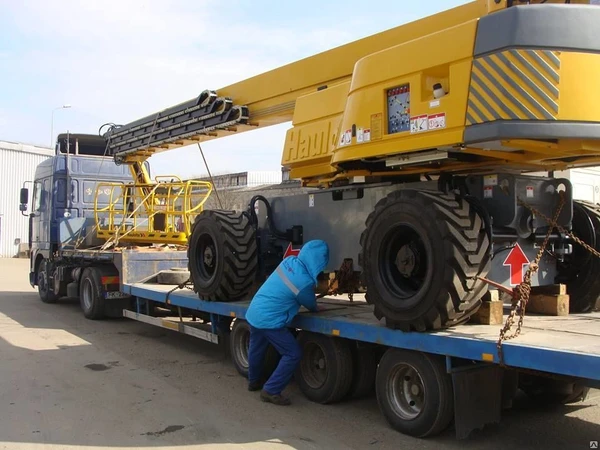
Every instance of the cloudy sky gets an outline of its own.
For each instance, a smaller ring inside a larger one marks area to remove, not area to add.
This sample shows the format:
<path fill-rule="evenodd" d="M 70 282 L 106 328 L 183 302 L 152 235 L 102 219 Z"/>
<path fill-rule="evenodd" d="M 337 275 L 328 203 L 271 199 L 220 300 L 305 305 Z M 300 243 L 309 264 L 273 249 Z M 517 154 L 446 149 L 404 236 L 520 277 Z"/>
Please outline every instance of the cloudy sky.
<path fill-rule="evenodd" d="M 366 2 L 362 0 L 92 0 L 0 0 L 0 140 L 22 142 L 50 146 L 51 120 L 52 109 L 67 103 L 73 108 L 55 111 L 54 134 L 67 131 L 97 134 L 99 126 L 106 122 L 125 123 L 194 97 L 204 89 L 215 89 L 310 55 L 466 2 L 462 0 L 386 0 Z M 251 170 L 279 170 L 282 146 L 288 123 L 205 143 L 203 148 L 212 172 Z M 197 147 L 187 147 L 151 157 L 153 174 L 175 174 L 185 177 L 206 173 Z"/>

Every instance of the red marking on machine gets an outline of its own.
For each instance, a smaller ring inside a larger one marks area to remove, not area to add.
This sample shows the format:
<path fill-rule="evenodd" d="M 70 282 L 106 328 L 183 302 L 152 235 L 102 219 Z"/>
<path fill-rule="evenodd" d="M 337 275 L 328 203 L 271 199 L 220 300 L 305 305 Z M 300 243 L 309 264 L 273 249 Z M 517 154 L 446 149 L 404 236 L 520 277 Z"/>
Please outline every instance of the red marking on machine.
<path fill-rule="evenodd" d="M 518 285 L 523 282 L 524 274 L 524 266 L 530 263 L 530 262 L 521 247 L 517 243 L 511 250 L 504 261 L 503 266 L 510 266 L 510 282 L 512 286 Z"/>
<path fill-rule="evenodd" d="M 289 256 L 299 256 L 297 255 L 301 252 L 300 251 L 299 249 L 293 249 L 291 244 L 290 242 L 285 252 L 283 257 L 284 259 Z"/>

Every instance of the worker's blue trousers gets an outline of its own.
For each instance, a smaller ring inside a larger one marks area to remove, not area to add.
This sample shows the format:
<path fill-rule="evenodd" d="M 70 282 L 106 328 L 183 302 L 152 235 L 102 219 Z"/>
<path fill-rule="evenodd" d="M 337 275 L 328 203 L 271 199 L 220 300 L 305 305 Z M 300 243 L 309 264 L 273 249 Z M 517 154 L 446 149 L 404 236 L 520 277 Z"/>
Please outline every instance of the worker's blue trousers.
<path fill-rule="evenodd" d="M 263 390 L 272 395 L 276 395 L 280 394 L 290 381 L 299 362 L 302 354 L 300 346 L 289 329 L 285 328 L 277 329 L 258 329 L 250 326 L 250 341 L 248 354 L 249 362 L 249 370 L 248 379 L 249 383 L 258 383 L 261 379 L 264 360 L 269 342 L 274 347 L 281 356 L 281 358 L 276 369 L 264 385 Z"/>

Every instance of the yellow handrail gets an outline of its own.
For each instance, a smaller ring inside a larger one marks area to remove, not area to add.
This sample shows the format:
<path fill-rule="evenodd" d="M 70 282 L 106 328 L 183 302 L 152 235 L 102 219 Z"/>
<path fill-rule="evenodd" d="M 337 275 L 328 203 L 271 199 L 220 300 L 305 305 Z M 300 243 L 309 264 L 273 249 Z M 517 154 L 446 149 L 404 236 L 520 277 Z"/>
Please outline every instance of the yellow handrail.
<path fill-rule="evenodd" d="M 185 245 L 191 232 L 195 216 L 201 212 L 213 189 L 212 183 L 204 181 L 182 181 L 177 177 L 161 177 L 161 179 L 171 178 L 177 181 L 158 181 L 150 184 L 115 182 L 102 182 L 98 183 L 94 200 L 94 214 L 98 238 L 108 240 L 113 239 L 122 242 L 149 243 L 168 243 Z"/>

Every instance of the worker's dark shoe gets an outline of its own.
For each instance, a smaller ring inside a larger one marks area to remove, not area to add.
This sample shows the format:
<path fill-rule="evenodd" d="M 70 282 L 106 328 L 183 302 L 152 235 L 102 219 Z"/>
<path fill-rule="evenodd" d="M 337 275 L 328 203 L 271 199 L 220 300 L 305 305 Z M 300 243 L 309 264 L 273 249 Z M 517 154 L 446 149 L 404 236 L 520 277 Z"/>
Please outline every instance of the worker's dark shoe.
<path fill-rule="evenodd" d="M 285 406 L 290 405 L 291 401 L 289 399 L 278 394 L 273 395 L 266 392 L 266 391 L 262 390 L 260 396 L 262 401 L 272 403 L 276 405 Z"/>
<path fill-rule="evenodd" d="M 248 390 L 251 391 L 257 391 L 263 388 L 263 383 L 259 382 L 250 382 L 248 385 Z"/>

